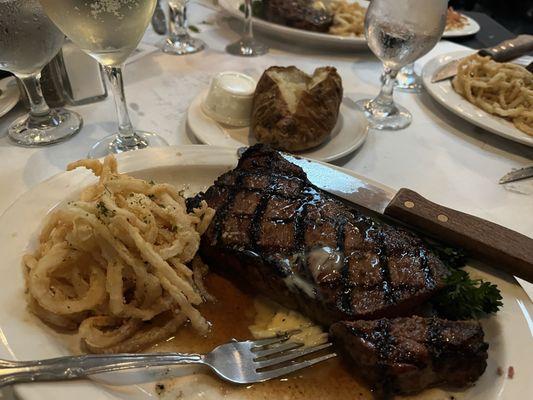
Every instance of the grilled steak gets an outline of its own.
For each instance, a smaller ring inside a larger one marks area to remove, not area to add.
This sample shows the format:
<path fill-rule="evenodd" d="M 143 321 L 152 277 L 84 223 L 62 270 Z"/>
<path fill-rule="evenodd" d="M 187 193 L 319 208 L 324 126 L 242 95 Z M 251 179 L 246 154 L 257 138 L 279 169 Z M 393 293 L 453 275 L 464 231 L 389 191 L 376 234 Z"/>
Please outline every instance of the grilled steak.
<path fill-rule="evenodd" d="M 352 358 L 358 372 L 372 385 L 390 392 L 406 394 L 420 391 L 427 387 L 445 383 L 452 386 L 461 387 L 472 384 L 485 371 L 488 345 L 483 340 L 483 332 L 479 323 L 471 321 L 451 321 L 434 318 L 410 317 L 408 318 L 384 319 L 369 321 L 339 322 L 332 325 L 330 334 Z"/>
<path fill-rule="evenodd" d="M 326 10 L 314 8 L 312 4 L 313 0 L 264 0 L 264 14 L 266 19 L 273 22 L 292 27 L 305 30 L 321 32 L 327 32 L 333 21 L 333 15 Z"/>
<path fill-rule="evenodd" d="M 378 222 L 343 204 L 312 185 L 301 168 L 287 161 L 277 152 L 263 145 L 255 145 L 244 153 L 235 169 L 224 174 L 205 193 L 189 200 L 189 207 L 195 207 L 202 198 L 216 210 L 216 215 L 202 239 L 200 254 L 213 270 L 241 283 L 243 288 L 264 294 L 286 307 L 299 310 L 319 323 L 326 325 L 343 320 L 369 319 L 409 315 L 444 285 L 443 280 L 449 272 L 444 264 L 412 233 Z"/>

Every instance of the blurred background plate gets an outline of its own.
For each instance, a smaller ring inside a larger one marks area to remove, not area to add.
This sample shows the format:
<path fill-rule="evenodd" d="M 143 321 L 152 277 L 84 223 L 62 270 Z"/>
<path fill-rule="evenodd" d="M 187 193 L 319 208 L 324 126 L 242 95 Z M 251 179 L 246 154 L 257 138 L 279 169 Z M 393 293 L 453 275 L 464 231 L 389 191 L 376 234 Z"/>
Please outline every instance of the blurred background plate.
<path fill-rule="evenodd" d="M 473 35 L 480 31 L 480 26 L 474 19 L 464 14 L 462 15 L 467 18 L 468 22 L 465 26 L 460 29 L 447 30 L 443 34 L 442 38 L 450 38 L 468 36 Z"/>
<path fill-rule="evenodd" d="M 422 73 L 422 77 L 423 83 L 427 91 L 436 101 L 449 110 L 460 117 L 473 124 L 488 131 L 511 140 L 533 147 L 533 137 L 518 129 L 509 121 L 503 118 L 488 113 L 470 102 L 464 98 L 453 89 L 450 79 L 434 83 L 431 82 L 431 78 L 439 68 L 452 60 L 464 57 L 473 53 L 475 51 L 460 51 L 449 53 L 436 57 L 425 64 Z"/>
<path fill-rule="evenodd" d="M 254 30 L 274 37 L 285 42 L 290 42 L 294 44 L 299 44 L 305 47 L 327 47 L 330 49 L 342 49 L 346 50 L 367 49 L 366 39 L 364 35 L 360 37 L 346 37 L 323 33 L 309 31 L 293 28 L 278 24 L 254 17 L 253 22 Z M 219 5 L 227 12 L 231 15 L 240 19 L 244 19 L 244 14 L 238 9 L 244 0 L 219 0 Z M 355 1 L 366 8 L 368 3 L 362 0 Z"/>

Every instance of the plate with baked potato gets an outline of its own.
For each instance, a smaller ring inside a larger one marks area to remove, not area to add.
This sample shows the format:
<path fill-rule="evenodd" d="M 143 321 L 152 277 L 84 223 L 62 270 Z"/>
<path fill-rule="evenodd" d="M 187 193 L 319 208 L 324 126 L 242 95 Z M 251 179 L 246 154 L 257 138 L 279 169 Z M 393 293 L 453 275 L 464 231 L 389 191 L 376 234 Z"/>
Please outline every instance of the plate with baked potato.
<path fill-rule="evenodd" d="M 206 104 L 214 85 L 200 93 L 192 102 L 187 113 L 187 123 L 190 130 L 198 140 L 206 144 L 238 148 L 259 143 L 266 143 L 277 149 L 326 162 L 335 160 L 351 153 L 363 144 L 367 136 L 369 127 L 364 114 L 352 107 L 347 99 L 343 99 L 342 80 L 334 67 L 318 67 L 311 76 L 293 66 L 285 67 L 274 66 L 267 69 L 260 78 L 250 99 L 249 112 L 249 122 L 244 126 L 231 126 L 206 111 Z M 218 109 L 235 108 L 235 97 L 229 97 L 227 101 L 232 104 L 227 105 L 217 92 Z"/>

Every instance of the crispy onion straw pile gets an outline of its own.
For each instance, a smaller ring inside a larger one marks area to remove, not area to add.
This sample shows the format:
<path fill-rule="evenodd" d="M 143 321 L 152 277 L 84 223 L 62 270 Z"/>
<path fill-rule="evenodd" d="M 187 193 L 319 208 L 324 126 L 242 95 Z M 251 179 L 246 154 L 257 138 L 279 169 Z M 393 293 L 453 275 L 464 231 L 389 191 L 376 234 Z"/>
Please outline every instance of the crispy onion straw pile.
<path fill-rule="evenodd" d="M 499 63 L 492 60 L 488 57 L 483 57 L 476 54 L 465 59 L 459 64 L 458 73 L 452 82 L 454 90 L 469 101 L 487 112 L 510 120 L 520 130 L 529 135 L 533 135 L 533 74 L 521 66 L 509 63 Z"/>
<path fill-rule="evenodd" d="M 84 167 L 93 171 L 100 181 L 82 191 L 79 201 L 69 202 L 67 206 L 51 213 L 40 235 L 38 251 L 24 256 L 29 309 L 49 325 L 66 330 L 78 330 L 88 350 L 97 353 L 107 353 L 137 351 L 157 341 L 167 338 L 188 320 L 201 335 L 208 331 L 209 325 L 196 308 L 205 299 L 201 273 L 205 273 L 205 268 L 195 256 L 199 246 L 200 236 L 206 229 L 215 213 L 205 202 L 191 213 L 187 213 L 184 197 L 170 184 L 156 184 L 118 173 L 116 159 L 109 155 L 102 164 L 97 160 L 82 160 L 69 165 L 68 170 Z"/>
<path fill-rule="evenodd" d="M 349 3 L 345 0 L 335 0 L 328 4 L 329 9 L 333 14 L 333 23 L 329 30 L 330 34 L 342 36 L 360 36 L 364 34 L 364 21 L 366 12 L 366 8 L 362 7 L 357 3 Z"/>

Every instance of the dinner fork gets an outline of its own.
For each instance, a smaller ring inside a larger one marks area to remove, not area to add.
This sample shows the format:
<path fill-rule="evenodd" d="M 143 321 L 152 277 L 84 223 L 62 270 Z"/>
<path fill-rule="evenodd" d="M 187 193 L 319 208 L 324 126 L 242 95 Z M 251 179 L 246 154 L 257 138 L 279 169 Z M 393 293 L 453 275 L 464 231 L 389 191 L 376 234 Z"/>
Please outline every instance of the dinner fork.
<path fill-rule="evenodd" d="M 94 374 L 152 367 L 168 367 L 186 364 L 201 364 L 209 367 L 221 378 L 232 383 L 247 384 L 267 381 L 311 366 L 334 357 L 336 353 L 325 350 L 331 347 L 333 343 L 327 343 L 310 347 L 302 347 L 302 344 L 288 341 L 290 334 L 272 338 L 241 342 L 233 341 L 219 346 L 207 354 L 158 353 L 138 354 L 97 354 L 63 357 L 33 361 L 16 361 L 0 360 L 0 387 L 18 383 L 24 383 L 42 381 L 59 381 L 83 378 Z M 319 352 L 324 353 L 313 358 L 308 357 Z"/>

